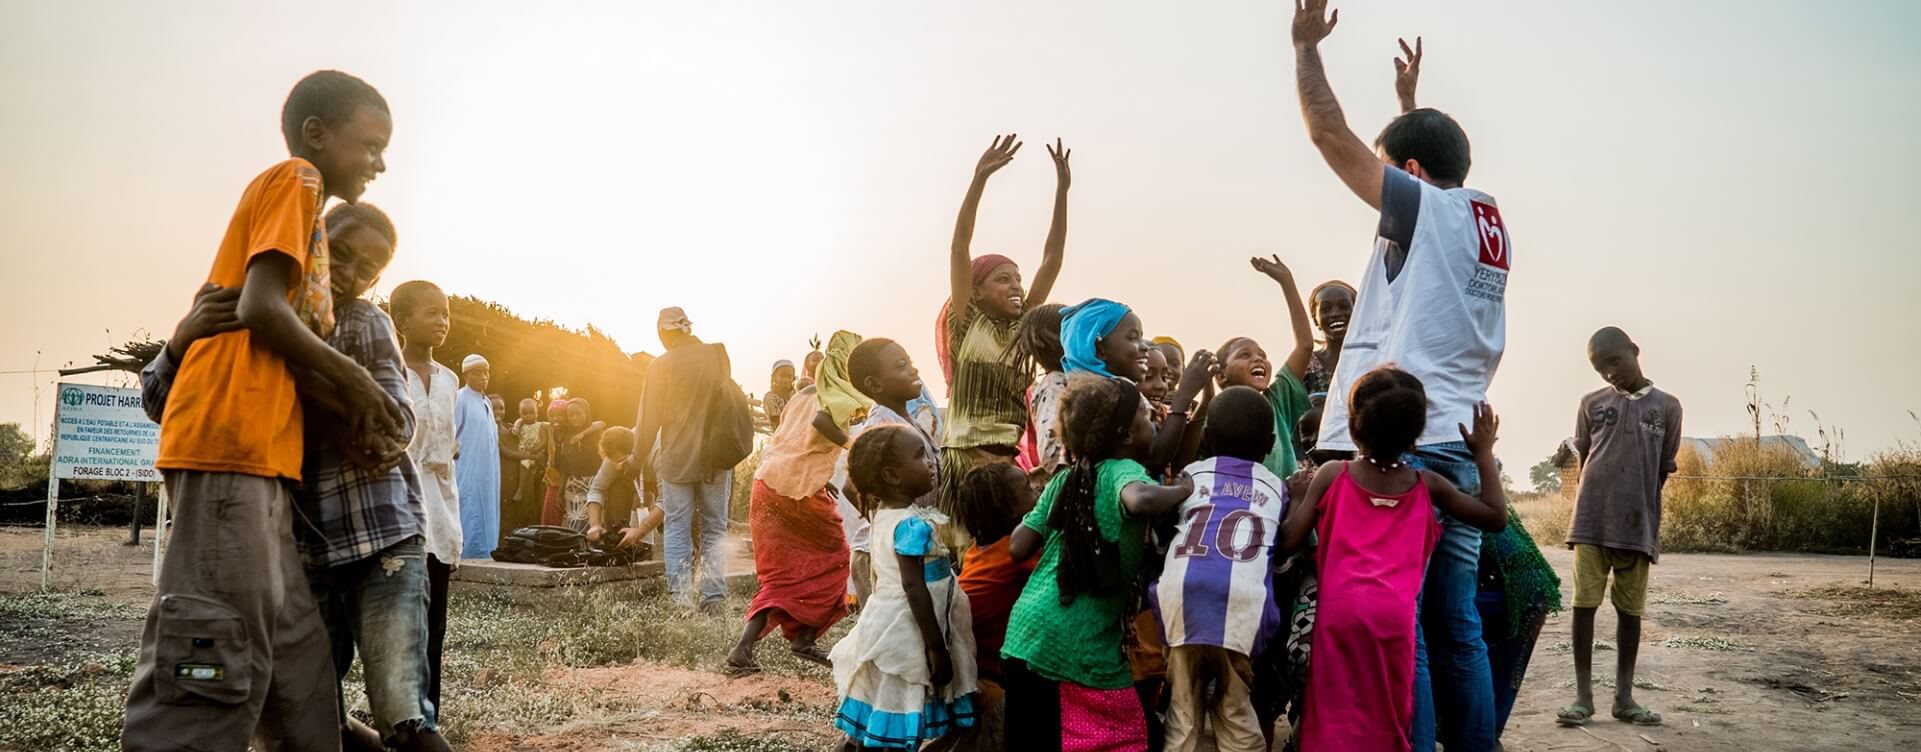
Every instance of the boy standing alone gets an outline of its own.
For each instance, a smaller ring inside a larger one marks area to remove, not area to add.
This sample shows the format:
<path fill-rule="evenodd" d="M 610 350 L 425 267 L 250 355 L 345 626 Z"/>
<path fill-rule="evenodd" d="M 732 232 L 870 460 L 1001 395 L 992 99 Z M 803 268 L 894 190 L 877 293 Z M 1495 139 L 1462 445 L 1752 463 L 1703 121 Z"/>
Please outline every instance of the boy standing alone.
<path fill-rule="evenodd" d="M 1611 598 L 1618 615 L 1616 692 L 1611 714 L 1615 719 L 1640 725 L 1660 725 L 1661 716 L 1635 703 L 1632 693 L 1650 565 L 1658 561 L 1662 485 L 1674 470 L 1681 434 L 1682 407 L 1675 397 L 1655 388 L 1640 370 L 1638 346 L 1619 328 L 1606 327 L 1593 334 L 1588 346 L 1591 364 L 1609 385 L 1582 398 L 1573 441 L 1583 470 L 1573 519 L 1567 542 L 1574 551 L 1573 636 L 1577 691 L 1576 702 L 1558 712 L 1557 721 L 1563 725 L 1582 726 L 1595 714 L 1591 676 L 1595 616 L 1611 573 L 1614 579 Z"/>
<path fill-rule="evenodd" d="M 403 412 L 362 367 L 324 342 L 334 325 L 322 206 L 330 196 L 352 203 L 384 168 L 382 154 L 392 131 L 386 100 L 366 82 L 338 71 L 320 71 L 297 83 L 282 109 L 283 133 L 293 158 L 271 167 L 246 187 L 206 281 L 241 291 L 235 312 L 241 328 L 204 338 L 185 349 L 165 410 L 157 465 L 176 502 L 173 533 L 142 635 L 141 650 L 129 697 L 122 741 L 124 749 L 243 749 L 251 738 L 263 749 L 338 749 L 340 741 L 335 682 L 327 640 L 293 537 L 291 486 L 301 478 L 304 426 L 292 369 L 301 367 L 327 383 L 349 410 L 348 431 L 387 461 L 404 449 Z"/>

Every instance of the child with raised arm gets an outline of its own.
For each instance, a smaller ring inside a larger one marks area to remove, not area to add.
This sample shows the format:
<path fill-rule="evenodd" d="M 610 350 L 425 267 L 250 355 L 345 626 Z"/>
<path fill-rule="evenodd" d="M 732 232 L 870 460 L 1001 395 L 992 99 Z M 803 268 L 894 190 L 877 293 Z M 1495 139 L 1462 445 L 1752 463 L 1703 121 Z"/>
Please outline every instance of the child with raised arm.
<path fill-rule="evenodd" d="M 956 584 L 951 556 L 934 531 L 947 521 L 942 513 L 915 501 L 934 490 L 934 460 L 923 437 L 907 426 L 885 425 L 863 432 L 850 451 L 849 471 L 862 513 L 871 519 L 876 587 L 853 630 L 834 646 L 831 656 L 840 703 L 835 725 L 849 736 L 842 749 L 918 749 L 922 743 L 975 724 L 976 667 L 968 597 Z"/>
<path fill-rule="evenodd" d="M 321 70 L 296 83 L 282 110 L 282 133 L 291 156 L 253 179 L 241 197 L 205 281 L 241 291 L 235 310 L 241 328 L 201 339 L 184 351 L 163 417 L 157 463 L 176 505 L 173 530 L 143 632 L 122 735 L 124 749 L 243 749 L 251 737 L 265 747 L 339 744 L 339 716 L 329 648 L 293 537 L 291 483 L 301 478 L 305 430 L 293 369 L 309 369 L 343 402 L 356 443 L 388 462 L 405 452 L 404 413 L 364 368 L 325 343 L 335 324 L 322 208 L 330 196 L 352 204 L 385 166 L 381 156 L 393 130 L 387 103 L 373 87 L 345 73 Z"/>
<path fill-rule="evenodd" d="M 1581 462 L 1581 480 L 1567 543 L 1574 552 L 1573 633 L 1577 696 L 1575 703 L 1558 711 L 1556 720 L 1563 725 L 1582 726 L 1596 713 L 1591 676 L 1595 616 L 1612 574 L 1611 599 L 1617 614 L 1617 676 L 1611 717 L 1645 727 L 1661 724 L 1661 716 L 1637 704 L 1632 692 L 1646 598 L 1647 579 L 1651 565 L 1658 562 L 1662 491 L 1667 477 L 1675 471 L 1681 433 L 1682 409 L 1678 399 L 1656 388 L 1640 369 L 1638 346 L 1620 328 L 1606 327 L 1593 334 L 1588 345 L 1589 361 L 1608 386 L 1582 397 L 1573 440 Z"/>
<path fill-rule="evenodd" d="M 950 252 L 950 296 L 936 323 L 936 352 L 951 389 L 947 422 L 942 444 L 942 510 L 951 517 L 959 515 L 956 505 L 960 481 L 976 466 L 1014 459 L 1027 417 L 1026 389 L 1032 380 L 1031 367 L 1020 358 L 1017 342 L 1022 314 L 1031 305 L 1045 302 L 1060 271 L 1066 238 L 1066 199 L 1071 180 L 1068 160 L 1072 152 L 1058 143 L 1049 147 L 1058 180 L 1053 213 L 1041 260 L 1029 294 L 1023 291 L 1020 268 L 1010 259 L 997 253 L 974 258 L 971 246 L 977 212 L 988 178 L 1012 160 L 1021 146 L 1015 134 L 997 138 L 979 160 L 958 216 Z M 955 548 L 964 548 L 965 520 L 943 532 Z"/>
<path fill-rule="evenodd" d="M 1357 460 L 1321 465 L 1301 503 L 1292 505 L 1283 524 L 1285 550 L 1300 549 L 1311 531 L 1318 535 L 1317 562 L 1320 595 L 1299 748 L 1406 752 L 1413 720 L 1416 614 L 1424 570 L 1442 534 L 1439 511 L 1483 530 L 1501 531 L 1507 523 L 1506 503 L 1493 450 L 1499 420 L 1484 403 L 1476 408 L 1474 429 L 1459 425 L 1460 434 L 1473 453 L 1482 482 L 1480 499 L 1463 493 L 1442 475 L 1409 467 L 1402 459 L 1425 430 L 1427 399 L 1421 382 L 1404 371 L 1384 366 L 1358 379 L 1350 396 L 1350 437 L 1359 450 Z"/>
<path fill-rule="evenodd" d="M 1089 375 L 1074 376 L 1064 400 L 1062 434 L 1074 462 L 1052 480 L 1036 506 L 1011 533 L 1009 556 L 1018 563 L 1039 555 L 1040 560 L 1011 613 L 1002 654 L 1007 693 L 1006 736 L 1010 749 L 1145 749 L 1149 726 L 1122 646 L 1127 608 L 1136 598 L 1139 577 L 1147 554 L 1147 520 L 1178 505 L 1192 493 L 1192 481 L 1184 478 L 1172 486 L 1161 486 L 1142 464 L 1154 435 L 1146 401 L 1132 382 Z"/>
<path fill-rule="evenodd" d="M 1278 369 L 1259 343 L 1248 337 L 1235 337 L 1223 344 L 1219 352 L 1218 380 L 1222 388 L 1245 386 L 1263 394 L 1269 403 L 1276 435 L 1283 438 L 1275 443 L 1262 464 L 1276 476 L 1285 479 L 1294 474 L 1298 464 L 1292 435 L 1300 418 L 1309 408 L 1309 397 L 1303 382 L 1313 348 L 1312 331 L 1308 316 L 1291 271 L 1276 255 L 1270 258 L 1252 257 L 1249 264 L 1281 286 L 1287 306 L 1292 332 L 1291 348 Z"/>

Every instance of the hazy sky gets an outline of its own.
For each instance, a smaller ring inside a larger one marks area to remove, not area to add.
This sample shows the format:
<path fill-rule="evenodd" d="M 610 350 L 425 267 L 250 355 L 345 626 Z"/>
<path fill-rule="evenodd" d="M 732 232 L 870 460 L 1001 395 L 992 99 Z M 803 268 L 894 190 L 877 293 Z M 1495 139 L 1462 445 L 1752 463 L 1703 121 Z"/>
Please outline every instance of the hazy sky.
<path fill-rule="evenodd" d="M 1303 284 L 1358 276 L 1370 251 L 1373 215 L 1341 186 L 1306 140 L 1294 90 L 1288 2 L 808 3 L 164 3 L 11 1 L 0 15 L 0 372 L 79 363 L 144 329 L 165 336 L 203 277 L 242 187 L 284 154 L 277 115 L 290 85 L 315 68 L 343 68 L 377 85 L 392 104 L 395 126 L 388 171 L 365 195 L 396 218 L 401 244 L 378 292 L 415 277 L 570 325 L 596 324 L 630 350 L 658 351 L 653 314 L 662 305 L 684 305 L 704 338 L 728 342 L 744 386 L 765 389 L 765 362 L 801 356 L 808 336 L 841 328 L 905 341 L 930 381 L 939 380 L 930 345 L 955 210 L 976 159 L 996 132 L 1018 131 L 1030 144 L 988 187 L 975 249 L 1010 253 L 1032 272 L 1045 233 L 1054 176 L 1039 142 L 1061 136 L 1075 150 L 1070 237 L 1056 301 L 1100 295 L 1133 304 L 1151 331 L 1205 347 L 1244 333 L 1278 351 L 1289 340 L 1281 297 L 1245 263 L 1251 253 L 1281 253 Z M 1508 352 L 1491 397 L 1506 419 L 1501 453 L 1522 472 L 1571 430 L 1577 397 L 1601 384 L 1584 361 L 1585 337 L 1600 325 L 1619 324 L 1642 342 L 1646 372 L 1685 403 L 1690 436 L 1745 431 L 1744 386 L 1752 364 L 1775 405 L 1792 394 L 1790 431 L 1814 435 L 1809 409 L 1846 430 L 1852 457 L 1921 435 L 1920 345 L 1921 205 L 1906 173 L 1920 160 L 1921 2 L 1337 2 L 1343 20 L 1322 49 L 1353 127 L 1368 139 L 1394 112 L 1391 60 L 1397 35 L 1427 37 L 1421 102 L 1454 113 L 1474 140 L 1472 184 L 1499 198 L 1518 254 L 1509 290 Z M 0 422 L 33 420 L 35 377 L 0 373 Z M 51 420 L 51 374 L 42 374 L 39 421 Z"/>

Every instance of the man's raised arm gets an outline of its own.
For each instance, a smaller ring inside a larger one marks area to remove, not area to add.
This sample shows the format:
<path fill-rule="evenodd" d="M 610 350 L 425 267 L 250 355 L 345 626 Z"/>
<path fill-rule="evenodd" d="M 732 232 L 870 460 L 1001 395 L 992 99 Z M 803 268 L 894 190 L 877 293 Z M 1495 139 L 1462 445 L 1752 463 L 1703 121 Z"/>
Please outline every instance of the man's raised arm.
<path fill-rule="evenodd" d="M 1328 15 L 1327 0 L 1297 0 L 1292 27 L 1292 36 L 1296 54 L 1298 92 L 1309 136 L 1328 164 L 1350 189 L 1371 207 L 1380 208 L 1383 166 L 1378 157 L 1347 125 L 1341 108 L 1327 80 L 1318 46 L 1338 23 L 1338 10 Z"/>

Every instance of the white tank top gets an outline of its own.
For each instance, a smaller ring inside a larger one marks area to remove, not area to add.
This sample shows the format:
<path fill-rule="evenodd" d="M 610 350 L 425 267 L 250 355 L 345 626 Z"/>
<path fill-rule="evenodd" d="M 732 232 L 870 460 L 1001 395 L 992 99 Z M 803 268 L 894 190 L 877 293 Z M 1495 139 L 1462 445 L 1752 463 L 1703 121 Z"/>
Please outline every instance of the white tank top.
<path fill-rule="evenodd" d="M 1390 281 L 1388 273 L 1391 242 L 1378 237 L 1361 285 L 1341 355 L 1325 405 L 1319 448 L 1355 450 L 1349 431 L 1347 397 L 1356 379 L 1377 367 L 1392 364 L 1421 379 L 1429 401 L 1426 425 L 1418 446 L 1461 440 L 1457 424 L 1473 425 L 1473 406 L 1484 399 L 1503 355 L 1505 340 L 1505 295 L 1512 255 L 1508 231 L 1492 196 L 1469 188 L 1442 189 L 1389 169 L 1387 179 L 1411 180 L 1419 185 L 1419 208 L 1403 267 Z"/>

